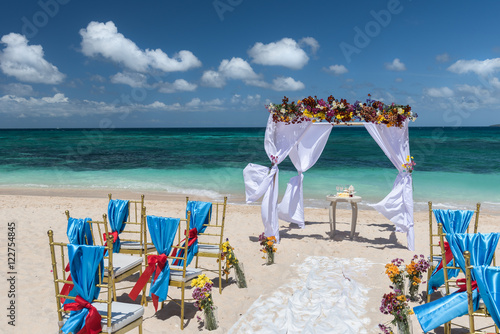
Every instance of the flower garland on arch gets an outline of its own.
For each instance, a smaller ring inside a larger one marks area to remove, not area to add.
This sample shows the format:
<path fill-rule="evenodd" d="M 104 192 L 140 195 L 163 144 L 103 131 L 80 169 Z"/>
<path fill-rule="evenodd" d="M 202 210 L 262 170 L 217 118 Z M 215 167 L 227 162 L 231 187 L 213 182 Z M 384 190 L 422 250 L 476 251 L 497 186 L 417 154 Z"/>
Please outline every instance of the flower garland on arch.
<path fill-rule="evenodd" d="M 356 121 L 361 122 L 369 122 L 379 124 L 385 124 L 389 127 L 395 126 L 402 127 L 404 122 L 408 119 L 414 122 L 419 115 L 411 111 L 411 106 L 398 105 L 394 103 L 387 105 L 380 101 L 372 100 L 369 93 L 368 98 L 364 104 L 357 100 L 354 104 L 348 103 L 345 99 L 337 100 L 331 95 L 325 100 L 310 96 L 301 100 L 289 103 L 289 99 L 285 96 L 280 104 L 270 104 L 265 106 L 272 115 L 274 122 L 284 122 L 288 124 L 300 123 L 306 121 L 318 122 L 325 121 L 336 124 Z"/>

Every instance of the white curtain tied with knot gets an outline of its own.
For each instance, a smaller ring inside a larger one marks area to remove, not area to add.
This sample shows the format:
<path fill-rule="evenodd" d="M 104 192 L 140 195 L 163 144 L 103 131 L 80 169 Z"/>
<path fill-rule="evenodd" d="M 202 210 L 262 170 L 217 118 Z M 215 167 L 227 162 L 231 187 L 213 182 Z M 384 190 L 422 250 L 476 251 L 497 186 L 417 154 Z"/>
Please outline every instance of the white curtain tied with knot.
<path fill-rule="evenodd" d="M 331 123 L 315 123 L 306 129 L 301 139 L 292 149 L 289 154 L 291 160 L 298 172 L 297 176 L 291 178 L 288 184 L 283 198 L 281 202 L 278 206 L 278 214 L 279 218 L 288 222 L 297 224 L 301 228 L 305 227 L 304 209 L 303 200 L 303 173 L 305 172 L 315 164 L 321 155 L 328 140 L 332 127 Z"/>
<path fill-rule="evenodd" d="M 305 122 L 293 124 L 278 123 L 274 123 L 270 114 L 267 124 L 264 144 L 266 153 L 273 164 L 271 168 L 251 163 L 246 166 L 243 173 L 245 184 L 246 202 L 251 203 L 264 196 L 262 201 L 261 212 L 266 236 L 275 236 L 279 243 L 279 227 L 277 210 L 278 192 L 278 179 L 279 173 L 278 164 L 282 162 L 301 138 L 307 128 L 311 126 L 312 122 Z"/>
<path fill-rule="evenodd" d="M 403 232 L 407 234 L 407 249 L 414 251 L 414 245 L 413 199 L 412 180 L 411 174 L 404 171 L 403 165 L 410 154 L 408 128 L 408 122 L 407 120 L 402 128 L 396 127 L 388 127 L 383 124 L 366 123 L 365 127 L 372 137 L 377 143 L 399 172 L 393 185 L 391 192 L 381 201 L 371 206 L 396 225 L 396 232 Z"/>

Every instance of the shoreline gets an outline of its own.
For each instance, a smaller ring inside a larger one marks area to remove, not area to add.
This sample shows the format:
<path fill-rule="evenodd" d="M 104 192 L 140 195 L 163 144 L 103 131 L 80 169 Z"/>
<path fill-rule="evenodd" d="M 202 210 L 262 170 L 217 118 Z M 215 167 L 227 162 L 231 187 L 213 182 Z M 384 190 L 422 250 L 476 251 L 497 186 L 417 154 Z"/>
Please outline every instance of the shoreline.
<path fill-rule="evenodd" d="M 215 198 L 194 194 L 188 194 L 159 191 L 145 191 L 130 189 L 116 189 L 108 188 L 104 189 L 80 188 L 56 188 L 52 187 L 42 188 L 14 187 L 0 187 L 0 195 L 31 196 L 63 197 L 74 198 L 106 198 L 110 192 L 114 198 L 138 198 L 144 194 L 146 200 L 157 201 L 185 201 L 186 197 L 191 197 L 201 201 L 219 201 L 224 198 Z M 228 204 L 242 206 L 261 206 L 260 201 L 254 203 L 246 204 L 244 195 L 228 194 Z M 428 212 L 427 202 L 423 205 L 414 201 L 414 213 Z M 324 200 L 322 205 L 314 206 L 307 206 L 307 198 L 304 201 L 304 207 L 308 209 L 328 209 L 329 202 Z M 482 213 L 500 217 L 500 211 L 486 208 L 482 205 L 480 211 Z M 453 209 L 476 210 L 475 205 L 464 206 L 452 204 L 449 208 Z M 364 203 L 359 206 L 359 211 L 376 211 Z M 435 208 L 444 209 L 444 205 L 438 202 L 433 202 Z M 341 210 L 350 211 L 347 205 L 336 209 Z"/>

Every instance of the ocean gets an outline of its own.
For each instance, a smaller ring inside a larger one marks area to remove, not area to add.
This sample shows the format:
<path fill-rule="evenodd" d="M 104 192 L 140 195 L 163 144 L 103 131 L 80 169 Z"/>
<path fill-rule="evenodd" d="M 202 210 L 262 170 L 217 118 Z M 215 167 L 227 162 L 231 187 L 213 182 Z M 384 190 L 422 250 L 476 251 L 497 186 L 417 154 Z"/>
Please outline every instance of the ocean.
<path fill-rule="evenodd" d="M 115 189 L 205 196 L 216 199 L 227 194 L 231 203 L 244 203 L 244 185 L 242 171 L 249 162 L 271 166 L 263 147 L 265 128 L 206 128 L 156 129 L 58 129 L 0 130 L 0 189 L 12 188 Z M 475 203 L 481 202 L 483 212 L 500 213 L 500 127 L 410 127 L 410 148 L 416 164 L 413 176 L 415 210 L 426 210 L 428 201 L 432 201 L 435 208 L 475 208 Z M 304 174 L 304 202 L 307 207 L 326 207 L 325 196 L 336 192 L 336 186 L 352 185 L 363 199 L 361 207 L 378 202 L 391 190 L 397 171 L 368 133 L 363 127 L 337 127 L 333 129 L 322 156 L 312 168 Z M 279 184 L 282 195 L 289 178 L 297 174 L 288 158 L 280 165 Z"/>

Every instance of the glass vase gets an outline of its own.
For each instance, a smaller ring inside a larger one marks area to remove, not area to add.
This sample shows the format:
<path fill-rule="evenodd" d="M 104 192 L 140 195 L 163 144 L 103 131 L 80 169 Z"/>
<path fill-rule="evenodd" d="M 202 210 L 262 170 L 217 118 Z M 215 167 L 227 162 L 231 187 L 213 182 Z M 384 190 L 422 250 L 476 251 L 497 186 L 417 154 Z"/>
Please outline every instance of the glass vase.
<path fill-rule="evenodd" d="M 413 280 L 409 280 L 408 293 L 409 291 L 409 300 L 411 301 L 415 301 L 419 298 L 416 297 L 418 296 L 419 284 L 413 284 Z"/>
<path fill-rule="evenodd" d="M 235 275 L 236 283 L 239 289 L 240 288 L 247 288 L 247 284 L 245 274 L 243 263 L 239 262 L 239 263 L 234 265 Z"/>
<path fill-rule="evenodd" d="M 266 264 L 269 265 L 275 264 L 274 263 L 274 252 L 267 252 L 267 260 Z"/>
<path fill-rule="evenodd" d="M 394 287 L 394 290 L 400 290 L 400 293 L 404 295 L 405 295 L 405 284 L 404 279 L 402 279 L 397 281 L 393 283 Z"/>
<path fill-rule="evenodd" d="M 218 328 L 217 311 L 217 307 L 215 306 L 211 306 L 209 307 L 205 307 L 204 310 L 204 328 L 210 331 Z"/>
<path fill-rule="evenodd" d="M 400 321 L 396 321 L 396 325 L 397 333 L 400 334 L 413 334 L 411 319 L 407 318 L 405 319 Z"/>

